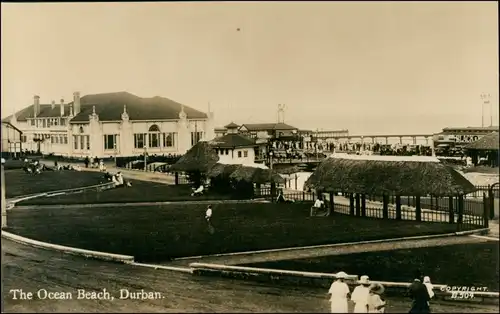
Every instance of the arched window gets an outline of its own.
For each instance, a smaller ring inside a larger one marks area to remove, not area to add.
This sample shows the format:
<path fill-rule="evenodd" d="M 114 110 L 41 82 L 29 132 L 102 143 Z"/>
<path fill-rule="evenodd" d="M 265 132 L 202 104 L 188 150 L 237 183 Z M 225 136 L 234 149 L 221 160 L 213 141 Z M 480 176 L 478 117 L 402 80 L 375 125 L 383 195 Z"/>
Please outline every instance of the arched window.
<path fill-rule="evenodd" d="M 160 132 L 160 131 L 159 127 L 155 124 L 153 125 L 149 128 L 149 132 Z"/>
<path fill-rule="evenodd" d="M 155 124 L 153 125 L 151 125 L 148 131 L 149 132 L 148 136 L 149 140 L 149 147 L 154 148 L 159 148 L 160 146 L 160 131 L 159 127 Z"/>

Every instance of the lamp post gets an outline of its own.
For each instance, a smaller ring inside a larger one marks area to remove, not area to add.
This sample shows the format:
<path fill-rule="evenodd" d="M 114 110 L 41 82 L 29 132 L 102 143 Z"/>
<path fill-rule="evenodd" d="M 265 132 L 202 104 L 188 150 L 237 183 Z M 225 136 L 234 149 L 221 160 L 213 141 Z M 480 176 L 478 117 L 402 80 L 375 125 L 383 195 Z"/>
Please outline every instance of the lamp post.
<path fill-rule="evenodd" d="M 117 167 L 117 145 L 115 141 L 114 143 L 114 159 L 115 167 Z"/>
<path fill-rule="evenodd" d="M 273 169 L 273 151 L 271 151 L 269 152 L 270 160 L 270 167 L 268 168 Z"/>
<path fill-rule="evenodd" d="M 5 177 L 4 168 L 5 160 L 3 157 L 1 160 L 1 196 L 2 216 L 2 226 L 1 224 L 2 229 L 6 227 L 7 227 L 7 210 L 6 205 L 5 186 Z"/>
<path fill-rule="evenodd" d="M 147 145 L 144 145 L 144 171 L 147 171 Z"/>

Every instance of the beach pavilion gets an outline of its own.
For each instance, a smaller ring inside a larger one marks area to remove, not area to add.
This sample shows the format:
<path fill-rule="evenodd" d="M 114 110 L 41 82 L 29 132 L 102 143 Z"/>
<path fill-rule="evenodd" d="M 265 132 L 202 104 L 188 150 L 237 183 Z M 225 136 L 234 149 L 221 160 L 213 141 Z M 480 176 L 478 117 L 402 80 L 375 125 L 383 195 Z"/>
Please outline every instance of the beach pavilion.
<path fill-rule="evenodd" d="M 493 132 L 470 144 L 466 148 L 467 155 L 471 157 L 473 165 L 477 165 L 480 157 L 485 157 L 487 160 L 487 165 L 493 167 L 499 167 L 499 132 Z"/>
<path fill-rule="evenodd" d="M 455 223 L 455 210 L 458 214 L 457 224 L 463 223 L 464 209 L 464 195 L 475 191 L 475 186 L 459 173 L 449 166 L 442 164 L 436 157 L 420 156 L 386 156 L 364 155 L 334 154 L 321 163 L 305 183 L 305 188 L 315 190 L 319 193 L 330 193 L 330 207 L 334 210 L 334 195 L 339 192 L 349 195 L 349 209 L 351 215 L 366 217 L 366 203 L 367 197 L 382 196 L 382 215 L 384 219 L 389 219 L 389 197 L 395 196 L 395 219 L 402 220 L 401 197 L 415 197 L 414 221 L 422 221 L 422 213 L 421 198 L 429 196 L 449 198 L 448 210 L 450 223 Z"/>

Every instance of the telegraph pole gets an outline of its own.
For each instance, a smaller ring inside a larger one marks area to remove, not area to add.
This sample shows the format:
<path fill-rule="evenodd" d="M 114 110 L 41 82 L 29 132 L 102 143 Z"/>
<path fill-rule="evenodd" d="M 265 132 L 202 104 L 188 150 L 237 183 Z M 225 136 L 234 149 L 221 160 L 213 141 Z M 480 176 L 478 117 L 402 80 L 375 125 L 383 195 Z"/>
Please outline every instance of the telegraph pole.
<path fill-rule="evenodd" d="M 1 163 L 1 196 L 2 216 L 2 223 L 1 227 L 2 229 L 6 227 L 7 227 L 7 206 L 6 202 L 5 185 L 5 179 L 4 166 L 5 160 L 6 159 L 2 158 Z"/>
<path fill-rule="evenodd" d="M 481 126 L 484 127 L 484 106 L 488 104 L 490 104 L 490 125 L 491 127 L 493 123 L 492 112 L 492 107 L 490 101 L 490 97 L 492 96 L 488 93 L 482 93 L 480 96 L 483 101 L 482 106 L 482 122 Z"/>

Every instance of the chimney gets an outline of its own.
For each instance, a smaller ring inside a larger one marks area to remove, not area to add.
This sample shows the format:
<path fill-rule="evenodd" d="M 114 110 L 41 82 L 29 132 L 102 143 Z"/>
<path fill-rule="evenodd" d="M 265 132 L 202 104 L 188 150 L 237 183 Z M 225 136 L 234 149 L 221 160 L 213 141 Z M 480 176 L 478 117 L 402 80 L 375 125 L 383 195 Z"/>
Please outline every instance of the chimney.
<path fill-rule="evenodd" d="M 69 116 L 73 117 L 74 115 L 73 109 L 73 105 L 70 105 L 69 108 Z"/>
<path fill-rule="evenodd" d="M 64 98 L 63 100 L 61 97 L 60 104 L 60 113 L 61 117 L 64 116 L 65 112 Z"/>
<path fill-rule="evenodd" d="M 72 113 L 76 116 L 79 113 L 81 108 L 80 105 L 80 93 L 78 92 L 74 92 L 73 95 L 74 96 L 73 105 L 74 112 Z"/>
<path fill-rule="evenodd" d="M 54 109 L 55 107 L 55 101 L 53 100 L 51 104 L 51 109 Z"/>
<path fill-rule="evenodd" d="M 37 95 L 35 95 L 34 98 L 34 117 L 37 117 L 39 115 L 40 111 L 40 97 Z"/>

